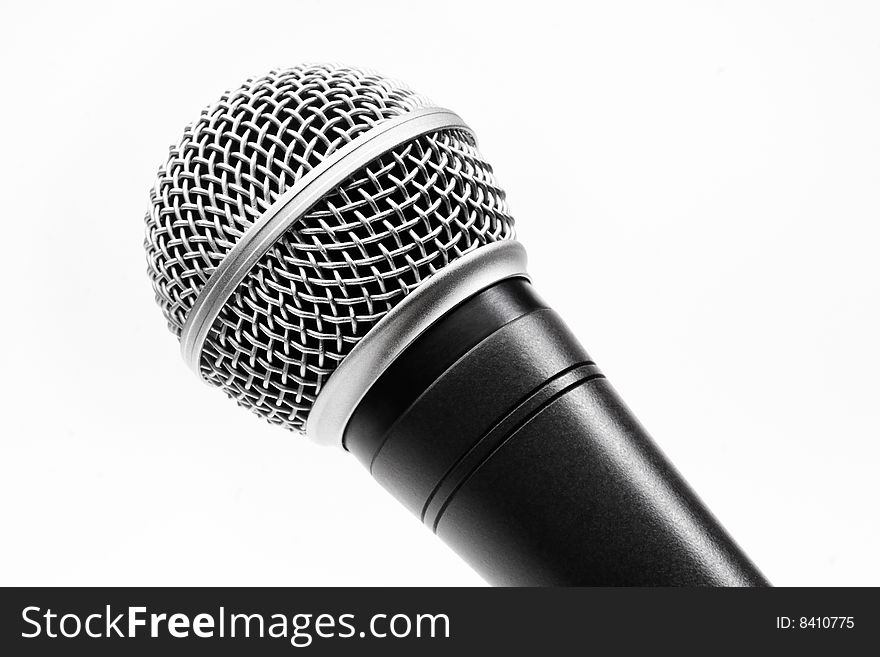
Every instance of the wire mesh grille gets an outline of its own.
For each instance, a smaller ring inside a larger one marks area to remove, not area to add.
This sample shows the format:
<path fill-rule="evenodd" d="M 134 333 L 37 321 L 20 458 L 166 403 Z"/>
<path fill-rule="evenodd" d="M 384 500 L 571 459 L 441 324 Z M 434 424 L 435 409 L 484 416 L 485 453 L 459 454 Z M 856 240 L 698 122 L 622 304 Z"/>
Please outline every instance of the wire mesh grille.
<path fill-rule="evenodd" d="M 161 167 L 151 195 L 152 207 L 147 219 L 146 250 L 150 274 L 157 300 L 172 330 L 178 336 L 190 309 L 211 273 L 241 235 L 284 191 L 320 162 L 360 134 L 383 121 L 430 103 L 404 86 L 367 71 L 331 65 L 307 65 L 272 72 L 250 80 L 204 110 L 198 120 L 186 128 L 180 141 L 171 148 L 166 163 Z"/>
<path fill-rule="evenodd" d="M 265 254 L 225 305 L 211 329 L 202 352 L 201 374 L 239 403 L 276 424 L 303 431 L 312 404 L 335 367 L 376 322 L 432 273 L 483 244 L 512 238 L 514 233 L 504 194 L 466 132 L 452 130 L 426 135 L 403 145 L 360 170 L 310 210 Z M 425 100 L 374 75 L 372 83 L 389 95 L 362 114 L 367 128 L 347 127 L 319 156 L 315 145 L 309 157 L 268 155 L 266 136 L 275 129 L 280 110 L 248 119 L 247 137 L 242 137 L 244 121 L 218 123 L 209 110 L 173 151 L 152 195 L 153 207 L 147 218 L 147 254 L 156 295 L 173 332 L 178 335 L 195 298 L 209 275 L 239 236 L 289 185 L 333 150 L 377 122 L 382 111 L 390 116 L 424 104 Z M 344 69 L 320 67 L 321 75 L 335 79 Z M 351 96 L 334 101 L 350 114 Z M 236 108 L 259 106 L 254 100 L 233 101 Z M 257 162 L 242 163 L 239 152 L 250 152 Z M 273 80 L 255 85 L 261 90 L 278 84 Z M 299 115 L 286 125 L 307 123 Z M 341 85 L 351 95 L 351 83 Z"/>

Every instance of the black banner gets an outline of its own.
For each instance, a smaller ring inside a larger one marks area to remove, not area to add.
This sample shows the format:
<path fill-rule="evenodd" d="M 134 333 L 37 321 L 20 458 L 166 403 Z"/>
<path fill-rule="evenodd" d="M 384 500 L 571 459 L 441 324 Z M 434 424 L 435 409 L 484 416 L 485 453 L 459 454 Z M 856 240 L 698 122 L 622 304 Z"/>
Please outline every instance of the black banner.
<path fill-rule="evenodd" d="M 333 655 L 380 651 L 386 655 L 447 655 L 457 650 L 484 648 L 516 654 L 564 654 L 663 648 L 681 653 L 713 653 L 720 649 L 810 651 L 840 654 L 877 645 L 880 596 L 877 589 L 574 589 L 212 588 L 13 588 L 2 590 L 0 650 L 7 655 L 87 654 L 92 655 L 294 654 Z"/>

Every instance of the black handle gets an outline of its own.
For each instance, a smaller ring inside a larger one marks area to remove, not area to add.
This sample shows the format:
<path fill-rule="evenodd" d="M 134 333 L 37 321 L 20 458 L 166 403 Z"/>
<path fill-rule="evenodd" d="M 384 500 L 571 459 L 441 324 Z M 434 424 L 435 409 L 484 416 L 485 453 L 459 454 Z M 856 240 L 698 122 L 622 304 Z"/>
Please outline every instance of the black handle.
<path fill-rule="evenodd" d="M 766 586 L 764 578 L 672 467 L 557 315 L 544 304 L 525 280 L 513 279 L 491 286 L 450 312 L 415 341 L 376 382 L 358 406 L 346 429 L 345 446 L 369 468 L 375 478 L 415 513 L 490 583 L 501 585 L 603 585 Z"/>

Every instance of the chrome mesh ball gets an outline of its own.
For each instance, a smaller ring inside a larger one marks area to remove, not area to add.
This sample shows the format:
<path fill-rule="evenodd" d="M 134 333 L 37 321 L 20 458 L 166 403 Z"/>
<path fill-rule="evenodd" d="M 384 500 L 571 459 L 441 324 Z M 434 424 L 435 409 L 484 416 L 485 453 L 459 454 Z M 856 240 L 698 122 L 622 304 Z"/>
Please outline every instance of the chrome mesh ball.
<path fill-rule="evenodd" d="M 370 328 L 419 284 L 448 263 L 487 243 L 513 238 L 514 232 L 504 195 L 468 133 L 460 130 L 443 130 L 412 139 L 356 172 L 291 226 L 241 282 L 212 325 L 199 362 L 202 376 L 242 404 L 271 422 L 302 431 L 310 409 L 325 380 Z M 400 84 L 357 69 L 318 64 L 277 71 L 248 82 L 207 109 L 171 151 L 151 194 L 152 207 L 146 218 L 146 251 L 153 288 L 172 332 L 179 335 L 193 304 L 213 271 L 244 232 L 291 185 L 343 145 L 380 123 L 429 103 Z"/>

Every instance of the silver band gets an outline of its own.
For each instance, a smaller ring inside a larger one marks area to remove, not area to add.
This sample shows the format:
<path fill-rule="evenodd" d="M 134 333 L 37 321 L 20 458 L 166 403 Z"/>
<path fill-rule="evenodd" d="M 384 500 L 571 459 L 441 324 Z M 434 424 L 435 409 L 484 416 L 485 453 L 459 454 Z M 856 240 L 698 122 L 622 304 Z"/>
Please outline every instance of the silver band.
<path fill-rule="evenodd" d="M 432 107 L 415 110 L 386 121 L 362 134 L 341 148 L 301 178 L 288 190 L 245 232 L 220 263 L 204 286 L 187 317 L 180 336 L 180 345 L 183 359 L 198 375 L 202 348 L 213 324 L 224 305 L 253 267 L 290 226 L 306 214 L 313 205 L 343 182 L 352 174 L 394 148 L 425 134 L 444 129 L 459 129 L 471 131 L 457 114 L 441 108 Z"/>
<path fill-rule="evenodd" d="M 526 251 L 517 241 L 509 240 L 482 246 L 444 267 L 416 289 L 382 318 L 377 323 L 339 364 L 321 390 L 309 414 L 306 429 L 307 436 L 316 442 L 327 445 L 342 445 L 344 431 L 350 417 L 369 388 L 406 347 L 444 314 L 474 294 L 494 283 L 512 277 L 526 277 Z"/>

